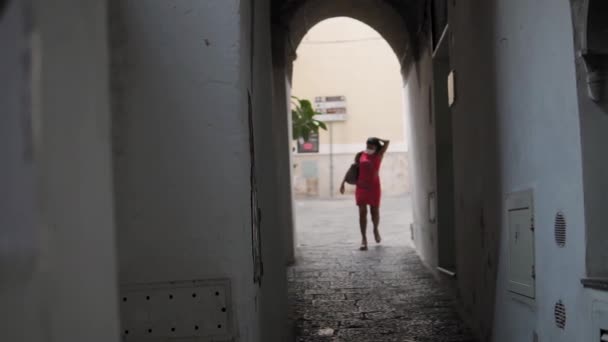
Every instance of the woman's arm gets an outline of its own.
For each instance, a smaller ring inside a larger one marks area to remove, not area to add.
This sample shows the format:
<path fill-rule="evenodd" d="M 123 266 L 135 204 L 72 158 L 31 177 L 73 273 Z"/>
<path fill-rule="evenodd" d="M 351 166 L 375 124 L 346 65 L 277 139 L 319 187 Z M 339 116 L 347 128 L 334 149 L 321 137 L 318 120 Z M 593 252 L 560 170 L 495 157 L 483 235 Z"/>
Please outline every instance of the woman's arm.
<path fill-rule="evenodd" d="M 388 140 L 379 139 L 379 140 L 383 145 L 379 152 L 380 155 L 384 155 L 388 148 L 390 143 L 390 141 Z"/>

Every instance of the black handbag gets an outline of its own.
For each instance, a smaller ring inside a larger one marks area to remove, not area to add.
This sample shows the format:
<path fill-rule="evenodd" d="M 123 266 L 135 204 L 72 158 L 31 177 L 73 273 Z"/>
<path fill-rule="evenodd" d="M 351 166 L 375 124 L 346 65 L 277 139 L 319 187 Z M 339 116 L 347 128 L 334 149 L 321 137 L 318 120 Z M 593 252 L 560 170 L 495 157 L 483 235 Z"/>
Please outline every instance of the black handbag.
<path fill-rule="evenodd" d="M 352 185 L 356 185 L 358 180 L 359 174 L 359 163 L 362 152 L 359 152 L 356 157 L 355 159 L 355 163 L 351 165 L 346 173 L 344 180 L 347 183 Z"/>

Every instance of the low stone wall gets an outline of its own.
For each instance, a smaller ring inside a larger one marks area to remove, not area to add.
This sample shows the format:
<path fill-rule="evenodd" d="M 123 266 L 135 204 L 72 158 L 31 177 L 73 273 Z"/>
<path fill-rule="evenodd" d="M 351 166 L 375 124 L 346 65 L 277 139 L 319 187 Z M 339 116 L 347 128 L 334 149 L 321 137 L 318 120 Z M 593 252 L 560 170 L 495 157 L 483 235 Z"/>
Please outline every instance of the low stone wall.
<path fill-rule="evenodd" d="M 340 196 L 339 191 L 339 187 L 344 175 L 354 160 L 354 154 L 333 154 L 333 175 L 330 176 L 330 156 L 326 154 L 298 154 L 293 157 L 294 166 L 293 171 L 293 176 L 294 196 L 297 198 L 304 198 L 308 197 L 317 198 L 328 198 Z M 387 152 L 382 165 L 380 173 L 383 194 L 392 196 L 408 194 L 410 192 L 408 156 L 408 152 Z M 347 185 L 347 194 L 354 194 L 354 186 Z M 333 191 L 331 191 L 330 177 L 333 178 Z"/>

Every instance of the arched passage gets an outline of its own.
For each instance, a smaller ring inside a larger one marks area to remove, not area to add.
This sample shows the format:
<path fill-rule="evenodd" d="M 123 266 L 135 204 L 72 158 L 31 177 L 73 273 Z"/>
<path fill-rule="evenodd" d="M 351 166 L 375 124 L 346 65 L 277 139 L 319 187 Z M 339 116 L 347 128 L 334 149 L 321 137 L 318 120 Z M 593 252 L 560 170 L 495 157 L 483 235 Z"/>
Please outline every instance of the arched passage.
<path fill-rule="evenodd" d="M 330 18 L 339 17 L 349 17 L 362 22 L 376 30 L 388 43 L 403 66 L 409 54 L 410 40 L 408 29 L 404 20 L 390 5 L 383 1 L 349 0 L 326 1 L 320 0 L 312 0 L 304 3 L 288 17 L 289 39 L 294 46 L 298 46 L 306 33 L 313 27 L 322 21 Z"/>
<path fill-rule="evenodd" d="M 275 76 L 283 74 L 289 80 L 288 89 L 289 94 L 293 73 L 293 62 L 297 57 L 296 50 L 303 38 L 310 29 L 321 22 L 330 18 L 341 17 L 347 17 L 362 22 L 376 31 L 389 44 L 401 66 L 401 73 L 404 80 L 407 68 L 411 63 L 410 43 L 411 43 L 409 31 L 405 21 L 400 13 L 386 1 L 348 0 L 326 1 L 316 0 L 308 1 L 292 1 L 290 10 L 283 14 L 280 20 L 283 24 L 283 35 L 275 38 L 275 52 L 274 61 L 277 68 Z M 289 229 L 288 237 L 291 253 L 287 253 L 293 256 L 293 229 Z M 275 98 L 282 99 L 290 96 L 282 93 L 282 87 L 277 87 L 275 91 Z M 277 105 L 278 111 L 275 115 L 279 116 L 286 112 L 287 103 Z M 274 82 L 284 82 L 280 75 Z"/>
<path fill-rule="evenodd" d="M 413 63 L 421 58 L 419 45 L 427 39 L 429 33 L 424 31 L 429 20 L 424 7 L 420 3 L 408 5 L 391 1 L 345 0 L 328 1 L 310 0 L 304 1 L 294 0 L 285 2 L 287 5 L 281 15 L 275 14 L 275 29 L 273 39 L 275 71 L 275 84 L 282 84 L 288 79 L 286 93 L 282 87 L 275 87 L 275 99 L 281 100 L 289 97 L 293 69 L 293 60 L 297 58 L 295 49 L 308 30 L 323 20 L 334 17 L 345 16 L 362 22 L 376 30 L 389 44 L 400 62 L 405 98 L 405 110 L 409 113 L 418 113 L 419 117 L 427 117 L 426 113 L 431 110 L 428 106 L 431 100 L 431 94 L 428 87 L 421 88 L 429 79 L 428 65 L 424 63 Z M 436 246 L 437 226 L 434 220 L 429 219 L 432 215 L 432 205 L 428 198 L 437 192 L 435 149 L 435 135 L 432 121 L 416 119 L 416 127 L 408 124 L 410 132 L 408 144 L 411 148 L 410 164 L 419 165 L 418 170 L 412 170 L 411 174 L 416 179 L 412 181 L 414 196 L 419 199 L 415 204 L 414 220 L 421 223 L 412 225 L 413 230 L 426 230 L 425 234 L 418 234 L 421 238 L 416 244 L 423 258 L 430 265 L 435 265 L 438 257 Z M 276 106 L 275 120 L 288 111 L 286 102 Z M 293 229 L 288 229 L 287 244 L 291 246 L 289 255 L 293 255 Z"/>
<path fill-rule="evenodd" d="M 354 156 L 364 148 L 365 140 L 370 136 L 376 136 L 391 140 L 391 146 L 380 173 L 385 195 L 394 196 L 407 194 L 407 150 L 402 85 L 399 62 L 390 46 L 376 30 L 359 21 L 345 16 L 323 20 L 309 31 L 298 47 L 298 57 L 295 61 L 291 93 L 296 97 L 310 100 L 315 107 L 324 108 L 329 105 L 327 114 L 340 112 L 333 117 L 318 116 L 320 120 L 326 120 L 327 130 L 320 130 L 317 149 L 310 151 L 294 150 L 294 192 L 299 198 L 306 197 L 340 199 L 338 191 L 345 172 L 351 164 Z M 353 187 L 346 187 L 350 195 Z"/>
<path fill-rule="evenodd" d="M 391 189 L 383 172 L 403 167 L 409 171 L 409 166 L 391 163 L 398 153 L 398 139 L 385 135 L 395 127 L 371 124 L 361 130 L 364 137 L 358 141 L 359 152 L 363 147 L 367 134 L 391 139 L 391 145 L 382 163 L 381 172 L 383 198 L 380 213 L 380 232 L 383 238 L 378 246 L 373 240 L 371 219 L 367 221 L 368 251 L 359 251 L 358 214 L 352 194 L 347 194 L 344 201 L 326 200 L 305 200 L 296 202 L 297 262 L 290 272 L 290 287 L 296 302 L 292 302 L 292 315 L 296 320 L 296 332 L 299 338 L 306 338 L 317 333 L 316 329 L 306 329 L 310 325 L 330 328 L 317 332 L 344 338 L 353 334 L 364 340 L 374 340 L 365 325 L 377 323 L 377 328 L 389 331 L 387 335 L 413 338 L 420 337 L 410 325 L 407 332 L 398 332 L 397 326 L 408 322 L 376 320 L 369 298 L 376 296 L 391 298 L 402 296 L 415 305 L 423 306 L 422 311 L 437 309 L 432 304 L 424 306 L 422 302 L 426 300 L 441 301 L 448 295 L 438 290 L 433 278 L 417 258 L 410 242 L 409 229 L 412 210 L 408 210 L 409 198 L 387 196 Z M 308 31 L 296 32 L 291 35 L 292 42 L 298 44 L 297 58 L 293 64 L 292 94 L 314 101 L 318 97 L 345 95 L 348 120 L 356 121 L 356 107 L 366 104 L 354 100 L 347 92 L 350 85 L 367 82 L 369 88 L 358 95 L 382 102 L 378 93 L 395 91 L 397 95 L 396 107 L 399 115 L 403 115 L 403 80 L 400 63 L 405 59 L 395 50 L 401 48 L 385 40 L 382 47 L 378 42 L 360 41 L 365 37 L 383 38 L 382 33 L 350 16 L 321 20 Z M 298 181 L 314 168 L 312 179 L 320 173 L 318 183 L 311 182 L 311 187 L 325 188 L 327 184 L 322 181 L 323 173 L 328 171 L 322 160 L 323 156 L 296 154 L 294 158 L 294 172 Z M 374 77 L 383 77 L 361 69 L 373 69 L 375 64 L 391 64 L 390 81 L 383 85 L 376 83 Z M 357 152 L 353 150 L 346 153 L 336 153 L 336 173 L 344 172 Z M 378 104 L 378 110 L 365 108 L 375 120 L 389 122 L 394 118 Z M 396 302 L 386 301 L 382 304 L 385 311 L 403 315 L 408 315 Z M 423 287 L 437 290 L 438 297 L 423 295 L 411 296 Z M 350 322 L 344 322 L 340 316 L 358 313 L 371 317 L 367 320 L 355 318 Z M 405 291 L 402 285 L 415 277 L 424 279 L 420 284 Z M 346 35 L 346 29 L 352 21 L 368 29 L 364 34 L 351 26 L 351 36 Z M 329 138 L 334 151 L 342 151 L 341 141 Z M 323 155 L 323 145 L 328 143 L 328 134 L 320 134 L 320 151 Z M 320 27 L 342 18 L 341 26 Z M 335 85 L 333 79 L 349 82 L 349 85 Z M 300 12 L 302 22 L 306 21 L 306 12 Z M 352 288 L 358 288 L 358 294 L 347 293 Z M 329 290 L 318 290 L 318 286 L 328 286 Z M 333 316 L 321 314 L 331 309 Z M 324 196 L 313 191 L 309 196 Z M 461 324 L 456 318 L 452 323 L 457 326 Z M 297 184 L 294 194 L 301 194 Z M 324 44 L 322 49 L 316 48 L 315 44 Z M 404 126 L 396 123 L 404 133 Z M 348 70 L 359 75 L 348 75 Z M 320 82 L 311 86 L 305 83 Z M 343 44 L 339 48 L 332 44 Z M 352 7 L 346 12 L 353 13 Z M 357 145 L 355 141 L 348 142 Z"/>
<path fill-rule="evenodd" d="M 357 153 L 365 149 L 365 142 L 368 137 L 375 136 L 392 141 L 380 169 L 380 178 L 382 182 L 382 195 L 391 204 L 386 206 L 396 211 L 396 215 L 387 215 L 395 225 L 398 221 L 404 228 L 397 235 L 386 240 L 396 240 L 404 246 L 411 240 L 406 236 L 410 213 L 407 196 L 409 191 L 408 158 L 404 103 L 399 62 L 390 46 L 376 30 L 359 21 L 345 16 L 324 20 L 312 28 L 298 46 L 298 57 L 294 63 L 294 69 L 292 94 L 297 98 L 310 100 L 317 110 L 325 114 L 318 115 L 319 120 L 326 121 L 327 129 L 319 131 L 311 150 L 307 150 L 300 144 L 293 143 L 293 171 L 294 193 L 298 203 L 298 211 L 315 201 L 324 200 L 323 209 L 347 199 L 348 210 L 323 210 L 326 216 L 312 212 L 306 215 L 298 213 L 298 222 L 305 216 L 309 216 L 305 222 L 335 220 L 344 215 L 338 222 L 352 220 L 356 223 L 357 213 L 353 206 L 354 186 L 345 184 L 345 195 L 339 192 L 344 175 Z M 334 231 L 330 224 L 324 231 L 331 231 L 337 242 L 351 241 L 354 247 L 358 247 L 359 237 L 356 231 Z M 306 224 L 297 225 L 299 237 L 307 236 L 313 238 L 306 245 L 315 244 L 315 235 L 312 228 L 303 228 Z M 384 217 L 383 209 L 380 216 Z"/>
<path fill-rule="evenodd" d="M 297 58 L 296 49 L 307 32 L 314 26 L 324 20 L 335 17 L 348 17 L 359 21 L 369 26 L 379 33 L 391 47 L 400 63 L 402 77 L 405 78 L 412 59 L 410 34 L 411 30 L 404 18 L 403 13 L 399 11 L 388 1 L 346 0 L 329 1 L 315 0 L 299 1 L 274 1 L 273 36 L 274 98 L 274 118 L 273 123 L 280 127 L 285 119 L 285 114 L 288 110 L 293 72 L 293 61 Z M 288 262 L 292 263 L 294 259 L 294 237 L 292 207 L 286 207 L 282 209 L 281 220 L 287 229 L 286 239 Z M 282 190 L 280 196 L 285 204 L 293 197 L 291 191 Z M 278 186 L 282 189 L 290 188 L 289 177 L 281 177 Z M 415 23 L 418 12 L 413 9 L 419 7 L 413 6 L 412 10 L 410 23 Z M 274 141 L 276 146 L 281 146 L 286 141 L 282 138 L 278 138 Z M 278 172 L 284 176 L 288 175 L 291 171 L 287 169 Z M 280 153 L 283 159 L 289 158 L 284 153 Z M 284 165 L 292 165 L 291 161 Z M 290 126 L 289 122 L 284 124 Z"/>
<path fill-rule="evenodd" d="M 281 100 L 289 97 L 293 69 L 293 61 L 296 57 L 295 49 L 308 30 L 319 22 L 332 17 L 346 16 L 362 22 L 376 30 L 389 44 L 400 62 L 404 93 L 407 98 L 405 105 L 406 111 L 417 114 L 418 118 L 408 125 L 410 131 L 408 144 L 411 148 L 410 163 L 418 166 L 411 171 L 412 177 L 413 196 L 418 199 L 414 205 L 414 221 L 419 222 L 411 227 L 413 231 L 418 230 L 420 239 L 415 242 L 424 261 L 433 266 L 437 264 L 437 225 L 435 220 L 431 219 L 434 204 L 428 198 L 437 192 L 435 149 L 435 135 L 433 123 L 422 119 L 430 109 L 431 94 L 427 86 L 422 86 L 430 80 L 429 66 L 425 63 L 414 63 L 422 58 L 420 44 L 424 45 L 429 35 L 427 31 L 429 22 L 427 7 L 420 3 L 407 3 L 388 0 L 379 1 L 357 0 L 352 1 L 342 0 L 331 1 L 309 0 L 293 0 L 289 1 L 275 1 L 275 6 L 273 39 L 275 71 L 275 85 L 287 81 L 286 93 L 282 87 L 275 87 L 275 99 Z M 284 115 L 287 110 L 287 102 L 276 106 L 275 120 Z M 287 240 L 289 254 L 293 256 L 293 229 L 288 229 Z M 412 65 L 416 68 L 410 72 Z"/>

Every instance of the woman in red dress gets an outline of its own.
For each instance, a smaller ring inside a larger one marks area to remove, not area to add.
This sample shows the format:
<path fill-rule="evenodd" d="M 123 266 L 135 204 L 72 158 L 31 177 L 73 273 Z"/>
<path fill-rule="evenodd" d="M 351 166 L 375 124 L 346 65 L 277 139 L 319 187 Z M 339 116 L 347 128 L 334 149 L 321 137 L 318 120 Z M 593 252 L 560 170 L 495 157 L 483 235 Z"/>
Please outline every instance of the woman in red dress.
<path fill-rule="evenodd" d="M 365 152 L 361 153 L 358 159 L 359 169 L 359 173 L 356 186 L 356 203 L 359 208 L 359 218 L 361 234 L 362 234 L 361 250 L 367 250 L 367 239 L 366 235 L 367 221 L 367 208 L 370 207 L 372 219 L 374 236 L 377 243 L 381 243 L 381 237 L 378 230 L 380 217 L 379 212 L 381 193 L 381 187 L 379 173 L 380 168 L 383 157 L 389 145 L 390 141 L 376 138 L 369 138 L 367 141 L 367 147 Z M 340 189 L 340 193 L 344 194 L 345 188 L 345 182 L 343 181 Z"/>

